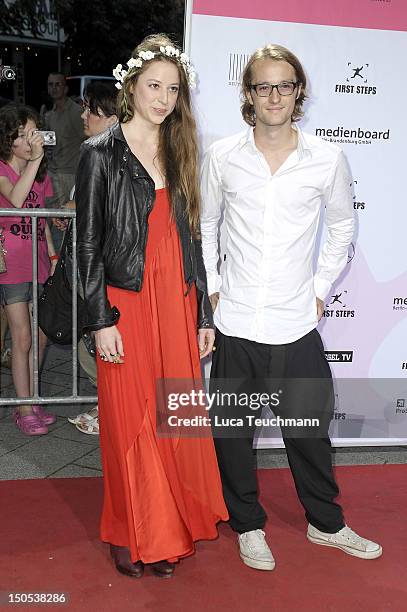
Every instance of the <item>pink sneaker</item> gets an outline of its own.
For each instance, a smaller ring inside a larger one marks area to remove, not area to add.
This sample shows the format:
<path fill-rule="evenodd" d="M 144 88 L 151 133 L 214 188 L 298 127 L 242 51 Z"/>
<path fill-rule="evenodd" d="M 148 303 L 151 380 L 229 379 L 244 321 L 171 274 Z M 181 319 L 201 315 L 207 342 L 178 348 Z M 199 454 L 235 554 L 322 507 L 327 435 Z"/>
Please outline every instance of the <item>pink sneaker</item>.
<path fill-rule="evenodd" d="M 16 411 L 15 416 L 15 421 L 17 426 L 20 430 L 24 434 L 32 436 L 37 435 L 43 435 L 48 433 L 48 427 L 40 421 L 38 417 L 35 414 L 23 416 L 20 415 L 19 411 Z"/>
<path fill-rule="evenodd" d="M 57 418 L 55 415 L 47 412 L 39 405 L 33 405 L 32 408 L 33 414 L 38 417 L 42 424 L 47 425 L 47 426 L 52 424 L 56 422 Z"/>

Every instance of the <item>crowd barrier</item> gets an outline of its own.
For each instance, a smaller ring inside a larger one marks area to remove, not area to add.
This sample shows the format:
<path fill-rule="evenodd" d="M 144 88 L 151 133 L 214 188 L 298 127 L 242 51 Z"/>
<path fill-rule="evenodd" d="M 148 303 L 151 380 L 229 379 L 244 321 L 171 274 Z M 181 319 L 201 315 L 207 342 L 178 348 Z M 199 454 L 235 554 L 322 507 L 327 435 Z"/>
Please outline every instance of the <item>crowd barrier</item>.
<path fill-rule="evenodd" d="M 33 288 L 33 305 L 32 318 L 33 340 L 33 397 L 22 398 L 8 397 L 0 397 L 0 406 L 10 405 L 45 404 L 77 404 L 88 403 L 93 404 L 97 403 L 97 396 L 84 396 L 78 395 L 78 352 L 77 329 L 77 243 L 76 212 L 71 210 L 51 209 L 24 209 L 20 212 L 25 217 L 30 217 L 31 221 L 32 255 L 33 268 L 32 272 Z M 72 336 L 73 340 L 72 347 L 72 395 L 63 397 L 44 397 L 39 394 L 39 364 L 38 341 L 38 269 L 37 234 L 38 218 L 57 218 L 72 218 Z M 16 217 L 20 213 L 15 209 L 0 209 L 0 218 L 5 217 Z"/>

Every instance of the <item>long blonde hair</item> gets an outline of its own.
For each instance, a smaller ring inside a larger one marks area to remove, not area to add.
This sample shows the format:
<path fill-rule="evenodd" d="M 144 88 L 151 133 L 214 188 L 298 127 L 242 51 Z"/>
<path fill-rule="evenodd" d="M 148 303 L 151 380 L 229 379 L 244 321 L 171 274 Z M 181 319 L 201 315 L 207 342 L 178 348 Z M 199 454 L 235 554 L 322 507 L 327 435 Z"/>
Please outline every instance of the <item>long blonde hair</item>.
<path fill-rule="evenodd" d="M 143 61 L 141 68 L 133 68 L 124 79 L 122 88 L 119 92 L 117 104 L 117 113 L 120 122 L 125 123 L 134 116 L 134 107 L 130 90 L 147 67 L 154 61 L 167 61 L 176 65 L 179 73 L 180 85 L 176 104 L 173 111 L 160 126 L 158 156 L 164 170 L 173 215 L 184 214 L 188 220 L 191 231 L 195 236 L 199 232 L 199 206 L 200 200 L 199 185 L 198 148 L 196 124 L 192 111 L 190 91 L 186 74 L 178 59 L 160 53 L 160 47 L 171 46 L 178 48 L 164 33 L 146 37 L 133 51 L 132 56 L 137 58 L 140 51 L 150 51 L 158 55 L 153 60 Z M 182 201 L 182 210 L 178 209 Z"/>

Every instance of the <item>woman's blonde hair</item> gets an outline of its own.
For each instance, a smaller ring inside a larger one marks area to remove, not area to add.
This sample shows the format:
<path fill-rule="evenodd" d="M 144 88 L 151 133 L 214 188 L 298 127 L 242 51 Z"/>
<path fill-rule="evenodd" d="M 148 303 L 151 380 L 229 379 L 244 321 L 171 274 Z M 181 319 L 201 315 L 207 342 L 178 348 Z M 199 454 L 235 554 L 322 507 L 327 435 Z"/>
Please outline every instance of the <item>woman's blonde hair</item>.
<path fill-rule="evenodd" d="M 179 74 L 180 84 L 175 108 L 160 126 L 158 156 L 164 170 L 173 215 L 182 213 L 187 217 L 191 231 L 195 236 L 199 232 L 199 205 L 200 201 L 199 186 L 198 153 L 197 133 L 195 120 L 192 112 L 191 99 L 187 76 L 178 58 L 174 56 L 163 55 L 160 51 L 160 47 L 170 46 L 178 48 L 164 33 L 146 37 L 133 51 L 132 57 L 137 58 L 140 51 L 150 51 L 156 54 L 153 60 L 143 61 L 142 66 L 138 68 L 132 68 L 124 79 L 117 101 L 118 117 L 120 122 L 127 123 L 134 115 L 134 108 L 131 90 L 141 74 L 155 61 L 161 61 L 170 62 L 177 66 Z M 183 201 L 183 210 L 177 210 L 178 203 Z"/>
<path fill-rule="evenodd" d="M 303 115 L 302 104 L 307 97 L 306 84 L 306 76 L 303 68 L 299 60 L 294 54 L 284 47 L 276 44 L 269 44 L 255 51 L 249 59 L 244 69 L 242 76 L 241 101 L 241 111 L 244 121 L 251 126 L 255 126 L 256 121 L 254 108 L 248 98 L 248 94 L 251 93 L 252 77 L 252 68 L 254 63 L 259 60 L 270 59 L 276 61 L 285 61 L 293 67 L 296 75 L 296 79 L 301 85 L 300 95 L 296 101 L 292 117 L 293 122 L 298 121 Z"/>

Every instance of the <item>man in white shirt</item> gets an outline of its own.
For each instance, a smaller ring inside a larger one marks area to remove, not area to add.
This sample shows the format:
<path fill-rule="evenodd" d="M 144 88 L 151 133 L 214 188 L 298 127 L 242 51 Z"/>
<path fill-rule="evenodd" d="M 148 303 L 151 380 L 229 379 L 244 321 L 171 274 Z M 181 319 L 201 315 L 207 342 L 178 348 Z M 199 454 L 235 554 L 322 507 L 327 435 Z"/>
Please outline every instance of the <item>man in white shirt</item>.
<path fill-rule="evenodd" d="M 208 279 L 208 289 L 217 329 L 211 374 L 212 391 L 223 379 L 223 390 L 230 391 L 235 381 L 240 380 L 239 390 L 246 392 L 272 390 L 280 394 L 272 410 L 280 416 L 320 417 L 320 428 L 298 433 L 287 427 L 281 428 L 295 485 L 308 522 L 307 537 L 311 542 L 339 548 L 351 555 L 366 559 L 378 558 L 382 553 L 381 546 L 358 535 L 345 525 L 341 507 L 334 500 L 339 493 L 332 471 L 331 446 L 327 432 L 333 411 L 332 377 L 317 328 L 330 287 L 345 266 L 354 228 L 353 204 L 350 189 L 351 179 L 344 155 L 337 146 L 302 132 L 296 123 L 302 115 L 302 105 L 306 96 L 306 77 L 300 62 L 290 51 L 277 45 L 268 45 L 252 54 L 243 74 L 241 114 L 250 127 L 246 132 L 215 142 L 209 149 L 203 162 L 201 229 L 203 253 Z M 213 427 L 225 499 L 230 515 L 230 525 L 237 532 L 241 558 L 246 565 L 257 569 L 273 570 L 275 562 L 264 536 L 265 513 L 259 501 L 252 449 L 255 426 L 247 417 L 251 411 L 236 404 L 231 407 L 216 405 L 212 412 L 212 423 L 230 415 L 241 417 L 245 426 L 238 428 Z M 325 206 L 327 236 L 320 253 L 316 272 L 313 263 L 319 218 Z M 222 212 L 224 213 L 225 254 L 220 276 L 218 272 L 218 231 Z M 277 382 L 271 390 L 270 380 Z"/>

